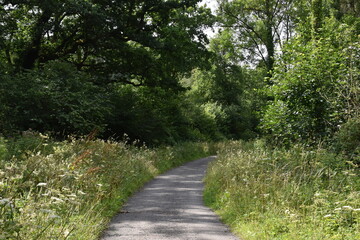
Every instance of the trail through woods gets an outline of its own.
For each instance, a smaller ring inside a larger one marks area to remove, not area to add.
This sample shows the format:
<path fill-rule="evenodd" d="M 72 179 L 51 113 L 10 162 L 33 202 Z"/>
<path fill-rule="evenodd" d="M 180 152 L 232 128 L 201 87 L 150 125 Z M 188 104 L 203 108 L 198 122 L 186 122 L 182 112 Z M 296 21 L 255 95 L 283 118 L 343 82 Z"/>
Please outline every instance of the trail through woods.
<path fill-rule="evenodd" d="M 179 240 L 236 240 L 237 238 L 230 233 L 228 228 L 220 222 L 218 216 L 208 208 L 204 206 L 202 197 L 203 185 L 202 181 L 207 166 L 210 161 L 214 160 L 214 157 L 208 157 L 191 162 L 169 171 L 166 173 L 157 177 L 146 185 L 143 189 L 132 197 L 125 206 L 120 214 L 115 217 L 110 224 L 108 229 L 103 235 L 102 240 L 115 240 L 119 239 L 134 240 L 160 240 L 164 239 Z"/>

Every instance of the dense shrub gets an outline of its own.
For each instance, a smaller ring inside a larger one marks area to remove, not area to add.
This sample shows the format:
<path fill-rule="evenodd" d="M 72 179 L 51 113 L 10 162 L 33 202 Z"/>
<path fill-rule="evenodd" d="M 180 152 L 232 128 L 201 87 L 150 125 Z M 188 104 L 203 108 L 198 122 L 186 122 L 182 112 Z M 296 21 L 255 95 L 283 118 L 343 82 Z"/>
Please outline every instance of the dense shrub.
<path fill-rule="evenodd" d="M 95 129 L 101 130 L 105 127 L 104 119 L 108 112 L 108 99 L 105 89 L 99 87 L 93 84 L 90 76 L 84 73 L 77 71 L 73 65 L 59 61 L 55 61 L 44 65 L 42 69 L 8 75 L 5 80 L 0 83 L 0 92 L 5 93 L 2 97 L 3 118 L 2 131 L 6 133 L 31 129 L 43 132 L 50 131 L 62 135 L 73 134 L 77 134 L 81 135 L 89 133 Z"/>
<path fill-rule="evenodd" d="M 337 152 L 345 154 L 350 159 L 355 161 L 355 163 L 360 164 L 360 119 L 358 118 L 353 118 L 355 119 L 351 119 L 341 126 L 340 130 L 335 134 L 334 140 L 334 145 Z"/>
<path fill-rule="evenodd" d="M 263 114 L 262 129 L 281 142 L 289 143 L 293 141 L 318 141 L 322 139 L 331 138 L 341 124 L 358 111 L 358 89 L 359 83 L 358 55 L 360 49 L 357 40 L 357 31 L 354 26 L 339 22 L 334 18 L 327 18 L 324 23 L 321 32 L 310 40 L 306 34 L 300 32 L 296 37 L 291 40 L 283 50 L 284 54 L 277 60 L 272 79 L 273 84 L 268 93 L 274 97 L 274 101 L 270 102 Z"/>

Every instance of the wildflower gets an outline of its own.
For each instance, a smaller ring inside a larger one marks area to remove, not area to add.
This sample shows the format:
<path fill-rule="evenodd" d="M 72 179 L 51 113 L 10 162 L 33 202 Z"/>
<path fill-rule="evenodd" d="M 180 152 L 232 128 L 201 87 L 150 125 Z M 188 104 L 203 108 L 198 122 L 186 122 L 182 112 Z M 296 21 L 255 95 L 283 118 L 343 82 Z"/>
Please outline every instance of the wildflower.
<path fill-rule="evenodd" d="M 285 210 L 285 214 L 290 214 L 291 213 L 290 210 Z"/>
<path fill-rule="evenodd" d="M 47 186 L 47 183 L 39 183 L 38 182 L 37 187 L 42 187 Z"/>
<path fill-rule="evenodd" d="M 59 202 L 65 202 L 61 199 L 56 197 L 51 197 L 51 199 L 56 201 Z"/>
<path fill-rule="evenodd" d="M 52 219 L 56 219 L 60 218 L 60 216 L 53 214 L 48 217 L 48 218 Z"/>
<path fill-rule="evenodd" d="M 40 209 L 41 212 L 46 213 L 50 213 L 48 214 L 53 213 L 53 211 L 48 209 Z"/>
<path fill-rule="evenodd" d="M 48 139 L 50 137 L 48 135 L 44 135 L 40 133 L 39 136 L 44 139 Z"/>
<path fill-rule="evenodd" d="M 10 201 L 9 199 L 8 199 L 0 199 L 0 205 L 5 205 L 11 202 Z"/>
<path fill-rule="evenodd" d="M 68 236 L 70 233 L 70 231 L 66 229 L 63 234 L 65 235 L 63 236 Z"/>

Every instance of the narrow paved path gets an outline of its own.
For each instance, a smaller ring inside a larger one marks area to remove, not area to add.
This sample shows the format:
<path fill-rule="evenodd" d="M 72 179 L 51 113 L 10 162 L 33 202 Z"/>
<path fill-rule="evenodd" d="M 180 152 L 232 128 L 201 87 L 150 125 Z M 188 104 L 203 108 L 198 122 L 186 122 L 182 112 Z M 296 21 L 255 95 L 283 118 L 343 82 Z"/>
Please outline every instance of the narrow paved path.
<path fill-rule="evenodd" d="M 157 177 L 146 185 L 143 189 L 132 197 L 124 207 L 123 211 L 113 219 L 108 229 L 104 234 L 102 238 L 104 240 L 198 240 L 234 240 L 238 239 L 230 233 L 227 227 L 220 222 L 218 217 L 208 208 L 203 205 L 202 195 L 203 185 L 202 181 L 207 165 L 214 157 L 200 159 L 186 164 Z"/>

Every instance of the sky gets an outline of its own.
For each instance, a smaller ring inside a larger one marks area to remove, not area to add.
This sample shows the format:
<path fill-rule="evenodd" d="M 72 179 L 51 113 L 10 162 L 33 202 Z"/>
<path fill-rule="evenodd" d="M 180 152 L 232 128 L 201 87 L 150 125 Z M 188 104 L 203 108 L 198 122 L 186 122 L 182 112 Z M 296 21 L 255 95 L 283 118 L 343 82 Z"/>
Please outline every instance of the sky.
<path fill-rule="evenodd" d="M 211 8 L 212 12 L 215 13 L 217 5 L 217 0 L 204 0 L 199 4 L 202 5 L 206 4 L 207 6 L 207 7 Z M 205 29 L 205 32 L 208 36 L 210 38 L 214 37 L 215 33 L 216 34 L 213 30 L 213 29 L 208 28 L 210 29 Z"/>
<path fill-rule="evenodd" d="M 203 0 L 201 3 L 202 5 L 205 4 L 210 8 L 211 8 L 213 12 L 216 10 L 217 2 L 216 0 Z"/>

